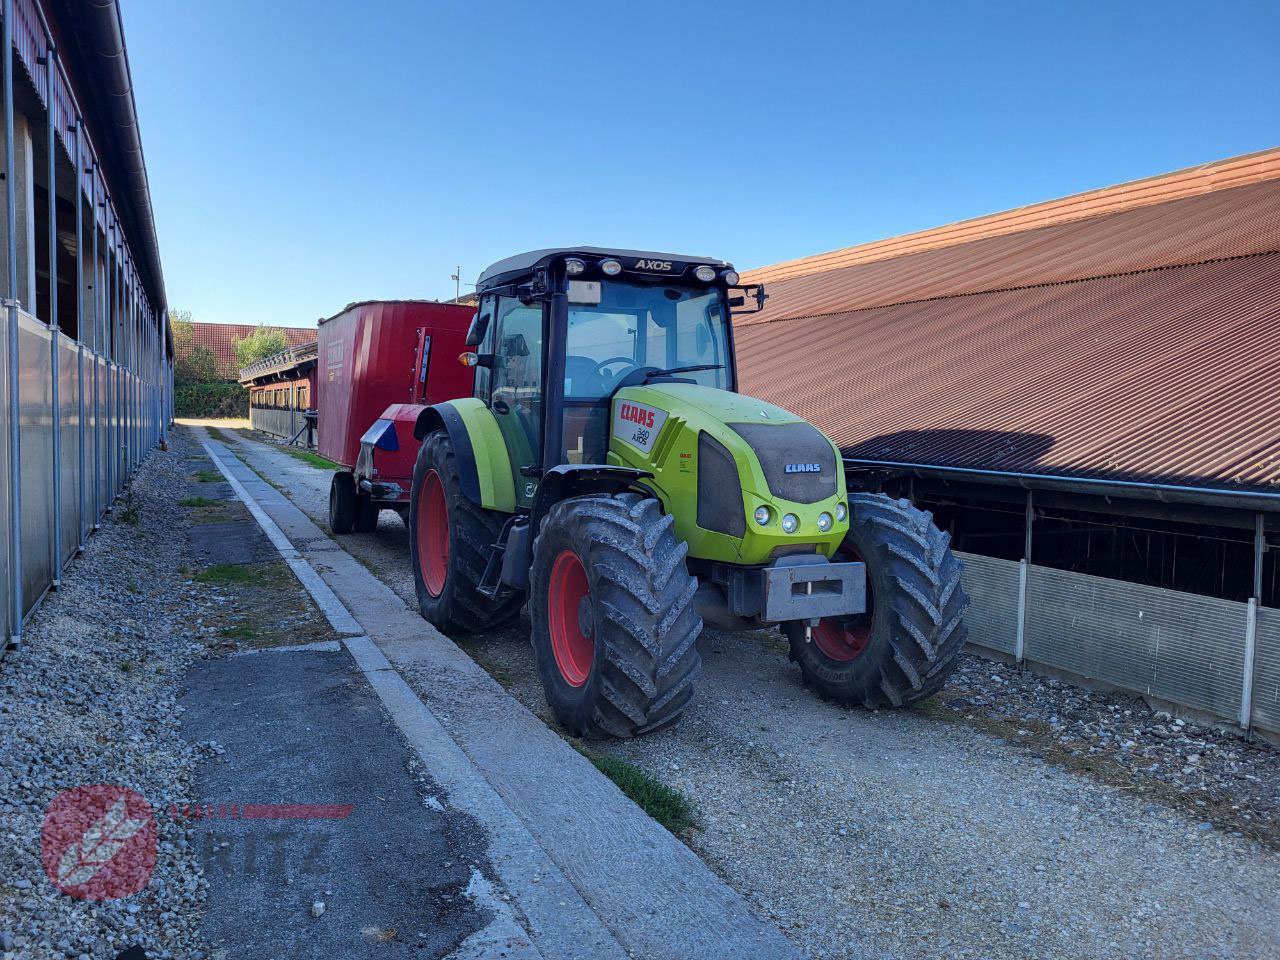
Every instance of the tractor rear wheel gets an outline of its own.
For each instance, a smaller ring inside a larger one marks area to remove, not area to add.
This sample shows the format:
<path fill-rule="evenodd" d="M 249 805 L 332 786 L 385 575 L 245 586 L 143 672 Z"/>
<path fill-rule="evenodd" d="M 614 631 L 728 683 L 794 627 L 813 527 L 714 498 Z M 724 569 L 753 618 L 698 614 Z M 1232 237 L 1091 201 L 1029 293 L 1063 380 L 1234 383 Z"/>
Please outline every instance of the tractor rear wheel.
<path fill-rule="evenodd" d="M 571 734 L 591 738 L 632 737 L 673 723 L 690 702 L 702 664 L 696 645 L 703 623 L 692 605 L 697 584 L 686 568 L 687 546 L 674 535 L 674 521 L 653 498 L 628 493 L 572 497 L 552 506 L 535 540 L 530 599 L 533 643 L 546 698 L 556 716 Z"/>
<path fill-rule="evenodd" d="M 792 659 L 799 663 L 805 683 L 826 699 L 873 709 L 884 705 L 903 706 L 928 697 L 941 688 L 957 663 L 966 635 L 963 616 L 969 600 L 960 585 L 961 565 L 950 549 L 950 537 L 935 526 L 931 515 L 912 506 L 908 501 L 866 493 L 850 495 L 851 524 L 838 558 L 866 563 L 868 612 L 850 617 L 825 619 L 812 629 L 807 643 L 803 623 L 786 624 Z"/>
<path fill-rule="evenodd" d="M 513 593 L 496 602 L 478 591 L 491 547 L 497 542 L 506 514 L 487 510 L 470 501 L 461 490 L 452 442 L 445 431 L 437 431 L 425 437 L 415 464 L 409 509 L 409 537 L 416 592 L 422 616 L 445 632 L 475 633 L 497 627 L 517 616 L 524 602 L 523 594 Z"/>

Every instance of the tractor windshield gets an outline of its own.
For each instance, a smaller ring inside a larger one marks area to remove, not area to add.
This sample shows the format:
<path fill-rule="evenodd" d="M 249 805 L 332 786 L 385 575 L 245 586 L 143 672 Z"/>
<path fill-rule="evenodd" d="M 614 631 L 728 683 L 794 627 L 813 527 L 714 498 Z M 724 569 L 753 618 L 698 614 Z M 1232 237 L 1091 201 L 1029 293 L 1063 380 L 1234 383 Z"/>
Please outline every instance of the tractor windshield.
<path fill-rule="evenodd" d="M 699 366 L 708 368 L 678 374 L 697 383 L 727 390 L 731 385 L 723 293 L 717 289 L 638 285 L 606 281 L 600 287 L 600 303 L 569 303 L 564 395 L 567 400 L 599 400 L 608 396 L 623 376 L 640 367 L 664 369 Z"/>

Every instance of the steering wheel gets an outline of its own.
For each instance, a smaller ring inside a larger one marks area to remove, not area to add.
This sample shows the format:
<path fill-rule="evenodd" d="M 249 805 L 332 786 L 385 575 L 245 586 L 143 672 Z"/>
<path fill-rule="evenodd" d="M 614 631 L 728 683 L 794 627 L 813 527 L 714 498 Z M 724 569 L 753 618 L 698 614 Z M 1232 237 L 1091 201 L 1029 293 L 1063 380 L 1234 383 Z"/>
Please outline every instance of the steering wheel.
<path fill-rule="evenodd" d="M 610 378 L 605 372 L 605 368 L 617 363 L 624 363 L 629 365 L 635 369 L 639 369 L 639 364 L 637 364 L 633 358 L 618 356 L 597 362 L 596 369 L 596 374 L 603 379 L 620 379 L 624 375 L 622 371 Z"/>

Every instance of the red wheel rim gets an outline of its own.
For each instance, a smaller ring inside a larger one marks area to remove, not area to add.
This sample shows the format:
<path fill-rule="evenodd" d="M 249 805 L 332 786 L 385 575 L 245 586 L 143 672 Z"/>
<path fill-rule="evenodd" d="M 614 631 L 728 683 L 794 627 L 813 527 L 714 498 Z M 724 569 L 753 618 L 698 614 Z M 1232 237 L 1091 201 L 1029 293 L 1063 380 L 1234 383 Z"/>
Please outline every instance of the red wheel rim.
<path fill-rule="evenodd" d="M 812 639 L 818 650 L 831 660 L 846 662 L 854 660 L 865 651 L 869 643 L 874 621 L 874 598 L 869 577 L 866 584 L 867 608 L 866 612 L 847 617 L 822 619 L 812 630 Z M 845 561 L 860 561 L 861 557 L 856 552 L 846 551 L 839 558 Z"/>
<path fill-rule="evenodd" d="M 449 547 L 449 525 L 447 505 L 442 482 L 436 470 L 431 470 L 426 473 L 419 490 L 417 505 L 416 542 L 422 578 L 429 595 L 439 597 L 443 591 L 448 569 Z"/>
<path fill-rule="evenodd" d="M 552 567 L 548 587 L 548 624 L 553 654 L 558 668 L 563 678 L 570 686 L 579 687 L 585 683 L 591 671 L 595 647 L 593 637 L 589 631 L 593 632 L 589 584 L 585 570 L 577 555 L 571 550 L 564 550 L 557 556 Z"/>

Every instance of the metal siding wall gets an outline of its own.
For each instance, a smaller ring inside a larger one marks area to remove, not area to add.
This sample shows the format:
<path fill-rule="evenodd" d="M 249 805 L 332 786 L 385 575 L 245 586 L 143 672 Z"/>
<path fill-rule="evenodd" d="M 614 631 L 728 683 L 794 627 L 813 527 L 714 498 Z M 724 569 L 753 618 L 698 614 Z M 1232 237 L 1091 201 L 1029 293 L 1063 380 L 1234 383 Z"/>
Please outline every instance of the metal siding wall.
<path fill-rule="evenodd" d="M 1236 719 L 1240 710 L 1247 608 L 1245 604 L 1030 565 L 1028 569 L 1025 658 L 1224 717 Z"/>
<path fill-rule="evenodd" d="M 74 555 L 80 544 L 80 522 L 79 445 L 80 433 L 77 358 L 78 350 L 76 342 L 59 333 L 59 380 L 61 491 L 61 524 L 60 567 Z"/>
<path fill-rule="evenodd" d="M 1258 612 L 1253 693 L 1253 722 L 1255 726 L 1280 734 L 1280 609 L 1260 607 Z"/>
<path fill-rule="evenodd" d="M 292 429 L 294 415 L 291 411 L 271 408 L 251 408 L 251 414 L 250 419 L 252 428 L 284 439 L 290 438 L 297 429 Z"/>
<path fill-rule="evenodd" d="M 966 616 L 968 642 L 1011 655 L 1015 654 L 1017 625 L 1019 577 L 1019 563 L 980 555 L 957 552 L 957 557 L 965 564 L 961 583 L 972 601 Z"/>
<path fill-rule="evenodd" d="M 52 393 L 50 352 L 51 331 L 31 315 L 19 312 L 19 367 L 22 519 L 22 573 L 24 614 L 33 608 L 53 579 L 51 548 L 52 541 L 53 494 Z"/>

